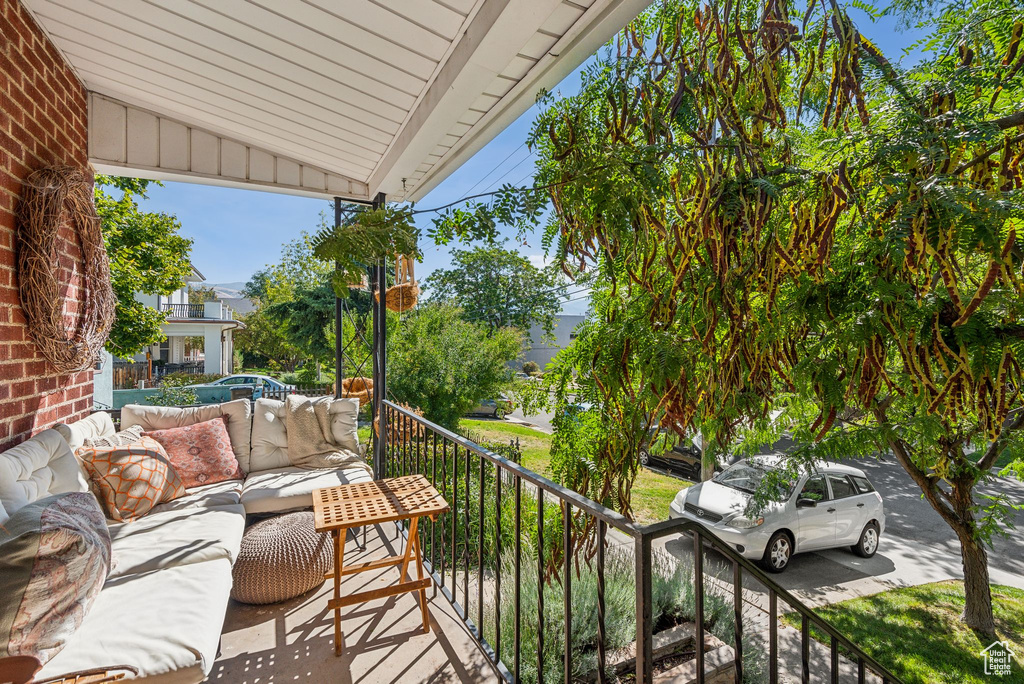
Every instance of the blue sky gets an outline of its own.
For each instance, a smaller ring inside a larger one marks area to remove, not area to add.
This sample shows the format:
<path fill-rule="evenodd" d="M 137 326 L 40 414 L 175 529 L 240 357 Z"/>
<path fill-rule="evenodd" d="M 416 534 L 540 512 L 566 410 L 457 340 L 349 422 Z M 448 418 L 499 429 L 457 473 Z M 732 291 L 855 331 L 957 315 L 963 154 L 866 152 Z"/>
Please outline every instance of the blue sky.
<path fill-rule="evenodd" d="M 152 187 L 142 205 L 146 210 L 166 212 L 177 216 L 182 225 L 182 234 L 194 240 L 192 259 L 195 266 L 212 284 L 245 281 L 258 269 L 277 260 L 282 244 L 295 238 L 304 230 L 315 231 L 322 211 L 331 211 L 327 201 L 249 190 L 240 190 L 184 183 L 167 183 L 162 187 Z M 445 204 L 471 193 L 493 191 L 505 183 L 529 183 L 533 164 L 532 157 L 523 143 L 539 110 L 536 106 L 526 112 L 423 199 L 418 206 L 424 208 Z M 878 45 L 891 58 L 897 57 L 920 34 L 916 31 L 898 32 L 892 19 L 883 18 L 873 24 L 862 12 L 852 11 L 861 31 Z M 417 266 L 417 277 L 422 278 L 432 271 L 449 266 L 449 251 L 426 240 L 424 262 Z M 544 258 L 538 234 L 517 247 L 510 241 L 509 246 L 539 264 Z M 554 91 L 570 96 L 578 91 L 582 66 L 565 79 Z M 584 313 L 587 302 L 584 297 L 566 303 L 562 309 L 567 313 Z M 425 230 L 428 219 L 421 216 L 422 226 Z"/>

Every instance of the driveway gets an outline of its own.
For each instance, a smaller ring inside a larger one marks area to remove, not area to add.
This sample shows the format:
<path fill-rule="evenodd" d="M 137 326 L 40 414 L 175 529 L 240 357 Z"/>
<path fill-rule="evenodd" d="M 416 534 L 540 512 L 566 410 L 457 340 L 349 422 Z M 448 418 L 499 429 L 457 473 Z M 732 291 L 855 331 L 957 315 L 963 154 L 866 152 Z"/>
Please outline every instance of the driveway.
<path fill-rule="evenodd" d="M 920 490 L 892 456 L 874 460 L 847 461 L 849 465 L 863 469 L 884 499 L 887 526 L 876 555 L 864 560 L 845 548 L 795 555 L 785 573 L 772 576 L 779 584 L 813 606 L 876 593 L 896 586 L 908 586 L 963 577 L 958 542 L 952 530 L 921 496 Z M 989 554 L 991 582 L 1024 588 L 1024 536 L 1019 531 L 1024 525 L 1024 512 L 1018 511 L 1015 517 L 1018 530 L 1010 530 L 1008 535 L 996 538 Z M 1014 478 L 1000 478 L 996 483 L 981 490 L 990 494 L 1004 494 L 1010 501 L 1024 502 L 1024 484 Z M 662 544 L 666 551 L 680 558 L 692 556 L 690 544 L 675 537 L 666 537 Z"/>

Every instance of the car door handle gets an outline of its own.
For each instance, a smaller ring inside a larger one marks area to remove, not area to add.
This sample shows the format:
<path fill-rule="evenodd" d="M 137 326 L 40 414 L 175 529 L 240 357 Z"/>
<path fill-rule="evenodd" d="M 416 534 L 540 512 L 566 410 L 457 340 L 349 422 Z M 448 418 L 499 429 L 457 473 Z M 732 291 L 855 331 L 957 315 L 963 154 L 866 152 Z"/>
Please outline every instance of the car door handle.
<path fill-rule="evenodd" d="M 857 507 L 863 507 L 866 505 L 863 503 L 859 503 L 858 502 Z"/>
<path fill-rule="evenodd" d="M 832 507 L 831 507 L 827 509 L 827 512 L 832 513 L 832 512 L 836 512 L 836 508 Z"/>

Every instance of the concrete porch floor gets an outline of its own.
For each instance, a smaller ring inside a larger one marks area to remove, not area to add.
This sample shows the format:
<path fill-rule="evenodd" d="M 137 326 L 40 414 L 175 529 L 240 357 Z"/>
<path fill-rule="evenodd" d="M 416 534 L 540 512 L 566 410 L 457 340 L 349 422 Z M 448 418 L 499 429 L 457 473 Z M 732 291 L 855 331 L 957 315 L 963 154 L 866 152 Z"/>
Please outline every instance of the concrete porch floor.
<path fill-rule="evenodd" d="M 424 633 L 416 594 L 405 594 L 342 608 L 343 652 L 338 658 L 333 655 L 333 613 L 325 609 L 333 588 L 329 580 L 316 590 L 282 603 L 258 607 L 230 601 L 222 634 L 221 649 L 207 682 L 230 684 L 272 684 L 282 682 L 328 682 L 342 684 L 386 684 L 432 682 L 499 682 L 493 669 L 444 597 L 427 590 L 431 632 Z M 345 564 L 372 560 L 402 552 L 400 542 L 395 540 L 395 525 L 387 524 L 366 529 L 366 551 L 360 551 L 350 535 L 345 551 Z M 342 584 L 342 595 L 393 584 L 399 579 L 397 567 L 346 576 Z"/>

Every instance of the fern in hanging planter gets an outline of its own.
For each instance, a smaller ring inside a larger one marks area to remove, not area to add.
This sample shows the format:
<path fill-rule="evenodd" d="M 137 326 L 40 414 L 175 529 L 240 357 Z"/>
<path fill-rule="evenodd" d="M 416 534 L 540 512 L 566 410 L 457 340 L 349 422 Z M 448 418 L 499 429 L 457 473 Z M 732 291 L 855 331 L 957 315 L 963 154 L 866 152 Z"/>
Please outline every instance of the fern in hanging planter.
<path fill-rule="evenodd" d="M 312 238 L 314 255 L 318 258 L 336 264 L 336 269 L 332 277 L 332 286 L 339 297 L 347 297 L 355 284 L 362 282 L 368 266 L 389 261 L 397 255 L 406 255 L 410 260 L 423 258 L 418 246 L 419 229 L 413 224 L 410 208 L 385 207 L 379 209 L 354 212 L 341 226 L 324 229 Z"/>

